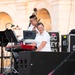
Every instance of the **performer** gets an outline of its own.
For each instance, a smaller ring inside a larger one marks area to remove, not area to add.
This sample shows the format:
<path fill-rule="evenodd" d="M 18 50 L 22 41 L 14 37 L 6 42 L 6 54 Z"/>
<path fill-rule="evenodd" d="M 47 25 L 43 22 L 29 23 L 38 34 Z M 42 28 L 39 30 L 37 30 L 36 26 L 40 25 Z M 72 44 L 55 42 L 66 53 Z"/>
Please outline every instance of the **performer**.
<path fill-rule="evenodd" d="M 37 35 L 36 39 L 35 37 L 35 42 L 31 45 L 37 46 L 37 47 L 36 51 L 40 51 L 51 52 L 50 40 L 50 36 L 46 30 L 44 28 L 43 22 L 42 24 L 41 22 L 37 24 L 37 28 L 39 32 Z"/>
<path fill-rule="evenodd" d="M 36 27 L 37 23 L 38 23 L 36 15 L 32 15 L 28 18 L 30 18 L 30 23 L 28 29 L 28 30 L 32 31 L 32 30 L 36 31 L 36 35 L 38 33 L 38 29 Z"/>

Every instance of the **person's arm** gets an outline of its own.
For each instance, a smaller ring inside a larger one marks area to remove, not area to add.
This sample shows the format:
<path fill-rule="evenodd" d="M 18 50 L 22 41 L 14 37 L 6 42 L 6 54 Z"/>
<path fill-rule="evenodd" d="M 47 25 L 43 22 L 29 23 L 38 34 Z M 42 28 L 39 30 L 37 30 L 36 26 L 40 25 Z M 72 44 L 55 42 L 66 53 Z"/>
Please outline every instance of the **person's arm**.
<path fill-rule="evenodd" d="M 45 41 L 43 41 L 40 46 L 35 50 L 38 51 L 39 51 L 45 46 L 47 42 Z"/>

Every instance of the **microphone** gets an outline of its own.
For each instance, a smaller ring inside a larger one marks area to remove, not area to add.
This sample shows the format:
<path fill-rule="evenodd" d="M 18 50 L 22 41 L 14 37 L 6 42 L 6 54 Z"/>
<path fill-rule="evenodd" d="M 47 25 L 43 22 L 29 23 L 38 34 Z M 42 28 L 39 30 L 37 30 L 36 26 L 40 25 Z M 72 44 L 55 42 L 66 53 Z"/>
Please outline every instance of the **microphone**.
<path fill-rule="evenodd" d="M 8 29 L 7 26 L 8 25 L 10 24 L 12 28 L 13 27 L 16 26 L 11 23 L 7 23 L 5 26 L 6 29 Z"/>

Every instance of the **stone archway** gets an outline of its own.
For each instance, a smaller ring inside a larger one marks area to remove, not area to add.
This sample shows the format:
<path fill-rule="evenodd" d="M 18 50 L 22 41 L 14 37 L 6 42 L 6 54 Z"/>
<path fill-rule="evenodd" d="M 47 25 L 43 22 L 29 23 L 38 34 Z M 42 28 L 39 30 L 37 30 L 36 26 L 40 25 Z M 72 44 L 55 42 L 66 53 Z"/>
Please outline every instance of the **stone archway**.
<path fill-rule="evenodd" d="M 4 12 L 0 12 L 0 31 L 5 30 L 5 26 L 8 22 L 9 23 L 12 23 L 12 19 L 8 14 Z M 8 26 L 8 28 L 11 28 L 10 24 Z"/>
<path fill-rule="evenodd" d="M 37 12 L 37 14 L 36 14 L 38 19 L 40 19 L 40 23 L 41 22 L 45 25 L 45 29 L 48 31 L 50 31 L 52 27 L 51 24 L 51 18 L 49 13 L 44 7 L 43 9 L 39 9 Z"/>

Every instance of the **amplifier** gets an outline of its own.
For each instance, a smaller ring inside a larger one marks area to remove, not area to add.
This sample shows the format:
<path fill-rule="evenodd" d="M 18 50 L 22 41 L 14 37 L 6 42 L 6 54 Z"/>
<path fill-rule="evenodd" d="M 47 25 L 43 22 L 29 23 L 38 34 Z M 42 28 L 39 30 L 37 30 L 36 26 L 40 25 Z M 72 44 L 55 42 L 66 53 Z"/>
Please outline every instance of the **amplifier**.
<path fill-rule="evenodd" d="M 68 52 L 70 52 L 75 51 L 75 34 L 70 34 L 68 38 Z"/>
<path fill-rule="evenodd" d="M 67 52 L 68 50 L 68 35 L 61 35 L 61 51 L 63 52 Z"/>
<path fill-rule="evenodd" d="M 58 65 L 71 53 L 67 53 L 63 52 L 64 53 L 58 52 L 35 52 L 23 51 L 19 53 L 19 58 L 18 67 L 19 75 L 48 75 L 48 73 L 49 73 L 57 67 L 58 67 Z M 74 64 L 75 66 L 75 61 L 67 61 L 65 64 L 58 68 L 59 69 L 55 72 L 56 73 L 52 75 L 72 75 L 73 71 L 75 71 L 75 67 Z M 73 56 L 70 58 L 75 57 L 75 53 L 74 56 Z"/>

